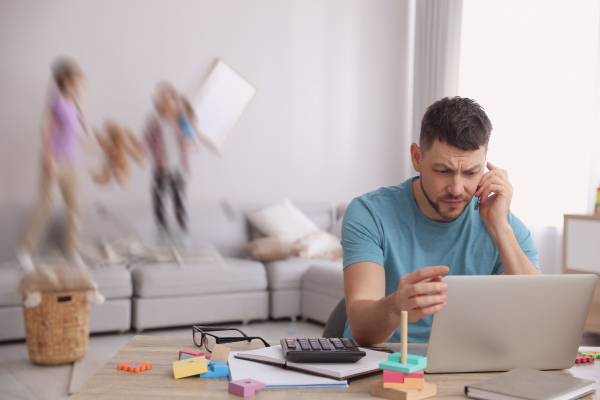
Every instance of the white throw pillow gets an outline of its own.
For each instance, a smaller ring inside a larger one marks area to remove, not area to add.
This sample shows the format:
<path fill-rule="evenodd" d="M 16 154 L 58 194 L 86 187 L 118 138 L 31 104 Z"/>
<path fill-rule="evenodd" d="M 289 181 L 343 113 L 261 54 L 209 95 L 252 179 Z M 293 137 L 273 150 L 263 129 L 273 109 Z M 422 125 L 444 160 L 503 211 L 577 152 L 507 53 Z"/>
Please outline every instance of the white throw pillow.
<path fill-rule="evenodd" d="M 249 221 L 259 232 L 268 237 L 277 237 L 281 239 L 294 242 L 304 237 L 309 234 L 319 230 L 319 227 L 299 210 L 287 199 L 277 204 L 266 207 L 247 216 Z"/>
<path fill-rule="evenodd" d="M 319 258 L 342 257 L 342 248 L 339 238 L 325 231 L 321 230 L 310 234 L 298 242 L 300 249 L 299 256 L 303 258 Z"/>

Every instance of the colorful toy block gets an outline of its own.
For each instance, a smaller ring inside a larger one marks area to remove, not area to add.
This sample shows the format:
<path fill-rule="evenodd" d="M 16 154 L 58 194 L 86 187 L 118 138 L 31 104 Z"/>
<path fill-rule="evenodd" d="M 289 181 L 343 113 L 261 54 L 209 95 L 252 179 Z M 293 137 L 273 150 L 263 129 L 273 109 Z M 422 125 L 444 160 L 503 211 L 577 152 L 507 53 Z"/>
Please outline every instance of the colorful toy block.
<path fill-rule="evenodd" d="M 586 356 L 591 357 L 595 359 L 600 359 L 600 352 L 596 351 L 578 351 L 578 354 L 582 354 Z"/>
<path fill-rule="evenodd" d="M 420 379 L 424 379 L 424 371 L 422 370 L 409 374 L 383 369 L 383 381 L 387 383 L 404 383 L 404 379 L 407 378 Z"/>
<path fill-rule="evenodd" d="M 197 375 L 199 375 L 208 371 L 206 360 L 204 356 L 197 357 L 183 360 L 173 362 L 173 366 L 174 378 L 177 379 Z"/>
<path fill-rule="evenodd" d="M 595 359 L 592 357 L 588 356 L 584 354 L 577 354 L 576 358 L 575 363 L 579 363 L 594 362 Z"/>
<path fill-rule="evenodd" d="M 204 353 L 200 351 L 186 350 L 188 349 L 184 350 L 180 350 L 179 353 L 179 360 L 181 360 L 183 354 L 187 354 L 188 356 L 187 358 L 199 357 L 204 355 Z"/>
<path fill-rule="evenodd" d="M 212 361 L 206 360 L 208 370 L 206 373 L 200 374 L 200 378 L 224 377 L 227 377 L 229 374 L 229 369 L 226 363 L 222 361 Z"/>
<path fill-rule="evenodd" d="M 180 360 L 183 360 L 198 357 L 187 353 L 182 353 L 180 357 Z M 204 354 L 200 352 L 200 356 L 204 356 L 205 358 L 205 359 L 209 360 L 211 359 L 211 355 L 202 355 Z"/>
<path fill-rule="evenodd" d="M 131 372 L 140 372 L 146 370 L 148 370 L 152 368 L 152 364 L 148 363 L 144 363 L 137 361 L 132 361 L 132 362 L 120 364 L 118 366 L 118 370 L 121 370 Z"/>
<path fill-rule="evenodd" d="M 403 383 L 392 383 L 384 381 L 383 386 L 384 388 L 389 389 L 417 390 L 424 389 L 425 382 L 423 378 L 405 378 Z"/>
<path fill-rule="evenodd" d="M 427 358 L 423 356 L 420 356 L 408 354 L 406 355 L 407 361 L 406 365 L 400 363 L 401 353 L 393 353 L 388 356 L 388 361 L 379 364 L 379 369 L 389 370 L 409 374 L 414 373 L 427 367 Z"/>
<path fill-rule="evenodd" d="M 424 388 L 420 390 L 391 389 L 383 388 L 384 382 L 376 382 L 371 384 L 371 393 L 372 395 L 392 400 L 420 400 L 436 396 L 437 392 L 437 385 L 426 382 L 424 384 Z"/>
<path fill-rule="evenodd" d="M 241 397 L 250 397 L 255 395 L 256 390 L 265 388 L 265 384 L 261 382 L 256 381 L 252 379 L 243 379 L 229 382 L 228 392 Z"/>

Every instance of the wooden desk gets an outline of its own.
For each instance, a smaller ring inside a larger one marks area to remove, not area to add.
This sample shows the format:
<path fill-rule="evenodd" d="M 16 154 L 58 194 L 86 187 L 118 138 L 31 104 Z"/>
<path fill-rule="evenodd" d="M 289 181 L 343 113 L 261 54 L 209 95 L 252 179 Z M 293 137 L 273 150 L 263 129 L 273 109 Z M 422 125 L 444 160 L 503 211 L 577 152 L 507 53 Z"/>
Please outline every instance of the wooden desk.
<path fill-rule="evenodd" d="M 137 335 L 125 346 L 71 398 L 76 399 L 109 399 L 113 400 L 195 398 L 219 399 L 217 398 L 239 399 L 241 398 L 228 393 L 228 378 L 212 378 L 202 379 L 193 377 L 176 380 L 173 377 L 172 362 L 177 360 L 179 350 L 196 348 L 191 338 L 148 336 Z M 349 388 L 264 389 L 257 392 L 255 399 L 316 399 L 325 398 L 338 399 L 364 398 L 379 399 L 370 394 L 370 383 L 382 380 L 382 372 L 349 380 Z M 464 386 L 496 375 L 499 373 L 473 373 L 471 374 L 438 374 L 426 375 L 426 381 L 437 384 L 438 399 L 464 398 Z M 600 359 L 592 364 L 576 364 L 572 369 L 554 372 L 596 380 L 595 388 L 600 392 Z M 139 373 L 134 373 L 116 370 L 119 363 L 138 361 L 154 364 L 152 370 Z M 258 340 L 251 343 L 234 343 L 229 346 L 234 350 L 243 351 L 264 347 Z M 583 399 L 600 399 L 600 394 L 597 392 Z M 385 344 L 389 347 L 399 347 L 399 344 Z M 278 345 L 279 341 L 267 341 L 273 345 Z M 423 347 L 424 345 L 409 345 L 409 347 Z"/>

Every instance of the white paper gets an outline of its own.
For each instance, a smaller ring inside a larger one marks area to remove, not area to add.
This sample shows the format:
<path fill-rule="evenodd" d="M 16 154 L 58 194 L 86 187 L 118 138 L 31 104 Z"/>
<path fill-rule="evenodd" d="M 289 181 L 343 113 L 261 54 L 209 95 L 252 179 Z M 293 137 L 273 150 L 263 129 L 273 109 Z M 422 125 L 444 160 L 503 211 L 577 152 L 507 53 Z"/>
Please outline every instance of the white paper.
<path fill-rule="evenodd" d="M 230 379 L 232 381 L 244 379 L 253 379 L 260 382 L 265 383 L 267 388 L 295 387 L 302 386 L 308 387 L 313 386 L 335 386 L 348 387 L 347 381 L 341 381 L 291 370 L 286 370 L 279 366 L 271 365 L 258 362 L 239 359 L 233 357 L 239 352 L 231 352 L 229 357 Z M 279 355 L 282 351 L 279 347 Z"/>

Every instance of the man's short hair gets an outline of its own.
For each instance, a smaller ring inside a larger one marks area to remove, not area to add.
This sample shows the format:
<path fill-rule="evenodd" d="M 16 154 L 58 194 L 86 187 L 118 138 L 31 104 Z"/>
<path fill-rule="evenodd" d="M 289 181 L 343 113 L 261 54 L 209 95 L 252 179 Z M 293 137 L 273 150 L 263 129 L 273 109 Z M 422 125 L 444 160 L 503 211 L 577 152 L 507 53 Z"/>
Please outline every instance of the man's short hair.
<path fill-rule="evenodd" d="M 476 150 L 483 146 L 487 149 L 492 127 L 491 123 L 484 110 L 478 103 L 470 98 L 454 97 L 446 97 L 434 103 L 428 107 L 422 119 L 419 143 L 423 155 L 428 151 L 436 140 L 465 151 Z"/>

